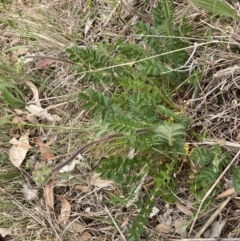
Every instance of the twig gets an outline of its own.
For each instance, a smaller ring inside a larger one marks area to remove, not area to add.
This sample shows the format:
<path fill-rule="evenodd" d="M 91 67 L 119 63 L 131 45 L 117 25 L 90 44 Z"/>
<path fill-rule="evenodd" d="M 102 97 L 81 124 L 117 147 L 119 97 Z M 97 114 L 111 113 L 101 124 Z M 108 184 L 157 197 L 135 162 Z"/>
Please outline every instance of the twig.
<path fill-rule="evenodd" d="M 114 65 L 109 66 L 96 69 L 87 70 L 80 72 L 79 71 L 79 75 L 88 73 L 92 72 L 91 73 L 99 72 L 107 70 L 112 69 L 119 67 L 130 66 L 134 65 L 138 63 L 144 62 L 144 61 L 157 58 L 161 56 L 165 56 L 171 54 L 177 53 L 181 51 L 184 51 L 189 50 L 193 48 L 199 47 L 210 44 L 219 43 L 223 43 L 232 44 L 232 42 L 221 41 L 217 40 L 213 40 L 206 43 L 200 43 L 193 46 L 190 46 L 173 50 L 159 54 L 153 55 L 133 61 L 131 61 Z M 162 74 L 165 74 L 167 72 L 162 72 Z M 234 44 L 236 43 L 234 42 L 233 42 Z M 169 72 L 168 70 L 167 73 Z"/>
<path fill-rule="evenodd" d="M 114 219 L 110 213 L 106 206 L 105 205 L 105 210 L 108 214 L 114 224 L 116 228 L 120 234 L 123 240 L 126 241 L 128 240 L 124 237 L 124 236 L 120 229 L 116 223 Z"/>
<path fill-rule="evenodd" d="M 97 140 L 86 144 L 82 146 L 73 154 L 65 161 L 55 166 L 52 170 L 52 172 L 54 172 L 58 171 L 62 168 L 67 165 L 76 158 L 79 154 L 83 152 L 89 147 L 95 144 L 96 144 L 114 139 L 118 137 L 122 137 L 124 135 L 121 133 L 116 133 L 118 134 L 114 134 L 107 136 L 103 137 Z"/>
<path fill-rule="evenodd" d="M 194 145 L 205 145 L 214 146 L 218 144 L 219 145 L 223 147 L 229 147 L 236 148 L 240 149 L 240 144 L 235 142 L 231 142 L 218 139 L 211 139 L 207 140 L 204 140 L 200 142 L 188 142 L 185 144 Z"/>
<path fill-rule="evenodd" d="M 26 56 L 23 58 L 27 58 L 25 59 L 30 58 L 35 58 L 44 59 L 48 59 L 55 60 L 61 62 L 72 64 L 74 65 L 77 64 L 77 63 L 63 59 L 61 59 L 56 57 L 46 56 L 34 55 L 32 56 Z"/>
<path fill-rule="evenodd" d="M 195 236 L 195 238 L 199 238 L 204 231 L 209 227 L 214 220 L 221 212 L 223 209 L 228 203 L 231 199 L 233 197 L 228 197 L 221 205 L 213 214 L 198 232 Z"/>
<path fill-rule="evenodd" d="M 72 161 L 80 154 L 83 152 L 89 147 L 93 145 L 98 144 L 102 142 L 111 141 L 109 140 L 115 139 L 120 137 L 124 137 L 124 133 L 117 133 L 115 134 L 114 134 L 102 137 L 97 140 L 86 144 L 82 146 L 73 154 L 65 161 L 59 164 L 54 167 L 53 166 L 52 172 L 54 172 L 58 171 L 62 168 L 67 165 Z M 140 134 L 151 131 L 147 128 L 143 129 L 140 129 L 136 131 L 136 134 Z"/>
<path fill-rule="evenodd" d="M 135 8 L 128 4 L 126 0 L 123 0 L 121 1 L 123 6 L 125 10 L 131 14 L 136 16 L 140 18 L 146 22 L 152 24 L 154 23 L 153 18 L 152 20 L 151 16 L 146 15 L 141 12 L 140 11 L 135 9 Z"/>
<path fill-rule="evenodd" d="M 203 204 L 204 202 L 214 189 L 221 179 L 225 174 L 228 170 L 238 157 L 240 154 L 240 149 L 238 152 L 232 160 L 221 174 L 212 186 L 205 195 L 200 204 L 195 217 L 192 224 L 189 232 L 188 235 L 190 235 L 197 220 Z"/>

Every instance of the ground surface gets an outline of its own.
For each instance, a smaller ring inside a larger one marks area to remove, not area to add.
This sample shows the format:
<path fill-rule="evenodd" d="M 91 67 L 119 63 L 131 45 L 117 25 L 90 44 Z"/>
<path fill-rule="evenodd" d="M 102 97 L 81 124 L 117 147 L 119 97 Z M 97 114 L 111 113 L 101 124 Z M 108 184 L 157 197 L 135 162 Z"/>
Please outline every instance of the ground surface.
<path fill-rule="evenodd" d="M 119 37 L 127 41 L 135 41 L 131 37 L 134 33 L 131 26 L 140 21 L 151 22 L 151 11 L 158 1 L 128 1 L 135 9 L 130 8 L 125 1 L 102 1 L 56 0 L 52 1 L 36 0 L 14 0 L 1 2 L 0 13 L 0 27 L 1 31 L 0 42 L 0 75 L 1 82 L 12 84 L 22 91 L 27 106 L 32 105 L 49 110 L 46 117 L 41 115 L 36 118 L 32 109 L 27 111 L 24 107 L 13 108 L 2 99 L 0 101 L 0 153 L 0 203 L 0 234 L 8 240 L 127 240 L 127 231 L 139 210 L 137 206 L 132 206 L 131 209 L 109 203 L 111 193 L 121 197 L 121 190 L 109 180 L 102 180 L 94 171 L 101 159 L 109 154 L 120 153 L 127 156 L 130 150 L 114 150 L 114 144 L 90 149 L 78 157 L 74 171 L 66 170 L 53 176 L 52 181 L 42 186 L 33 181 L 33 174 L 35 170 L 46 165 L 52 166 L 64 160 L 89 140 L 95 140 L 95 132 L 90 130 L 90 115 L 82 109 L 78 99 L 79 92 L 88 89 L 90 84 L 83 81 L 84 76 L 75 75 L 68 60 L 65 50 L 73 45 L 88 46 L 103 40 L 110 43 L 116 42 Z M 207 138 L 205 140 L 189 139 L 189 145 L 195 146 L 202 145 L 211 147 L 219 143 L 224 151 L 230 151 L 232 160 L 236 156 L 235 165 L 239 162 L 238 152 L 240 148 L 240 77 L 239 52 L 240 40 L 239 23 L 229 19 L 224 22 L 212 20 L 205 11 L 196 7 L 188 1 L 174 1 L 175 21 L 180 22 L 184 15 L 192 24 L 194 37 L 188 41 L 192 45 L 215 40 L 221 43 L 211 43 L 206 47 L 199 47 L 189 52 L 188 68 L 190 74 L 192 66 L 198 67 L 202 75 L 197 87 L 188 87 L 180 96 L 176 97 L 176 105 L 181 105 L 187 115 L 192 118 L 191 128 Z M 188 194 L 184 165 L 178 173 L 182 188 L 178 203 L 170 204 L 163 202 L 160 198 L 155 200 L 156 213 L 152 213 L 149 224 L 144 227 L 145 232 L 141 240 L 156 240 L 174 238 L 186 238 L 197 210 L 199 206 L 194 205 L 194 198 Z M 227 172 L 222 179 L 218 193 L 229 191 L 221 198 L 212 201 L 207 210 L 199 215 L 191 235 L 194 236 L 204 228 L 216 233 L 209 238 L 240 238 L 239 214 L 240 206 L 238 197 L 232 198 L 236 191 L 232 187 L 231 175 Z M 18 139 L 24 135 L 25 141 L 19 146 L 29 152 L 20 165 L 16 159 L 15 168 L 9 160 L 9 152 L 12 145 L 8 142 L 14 138 Z M 24 73 L 16 73 L 17 60 L 24 57 Z M 26 56 L 49 56 L 62 60 L 30 58 Z M 214 225 L 209 221 L 217 211 Z M 232 1 L 236 11 L 240 11 L 238 4 Z M 109 90 L 103 85 L 103 91 Z"/>

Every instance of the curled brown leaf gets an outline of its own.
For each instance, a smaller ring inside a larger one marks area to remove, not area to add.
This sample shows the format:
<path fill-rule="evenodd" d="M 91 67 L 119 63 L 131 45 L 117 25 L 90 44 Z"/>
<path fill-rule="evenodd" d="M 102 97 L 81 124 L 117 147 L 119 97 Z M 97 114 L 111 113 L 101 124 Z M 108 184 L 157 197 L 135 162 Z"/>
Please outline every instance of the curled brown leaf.
<path fill-rule="evenodd" d="M 51 182 L 47 184 L 44 189 L 44 198 L 46 203 L 50 208 L 54 209 L 54 199 L 53 186 L 53 182 Z"/>
<path fill-rule="evenodd" d="M 35 139 L 34 137 L 34 141 L 39 147 L 41 154 L 42 157 L 48 160 L 50 160 L 54 158 L 54 154 L 53 153 L 50 149 L 41 139 L 36 137 Z"/>
<path fill-rule="evenodd" d="M 68 201 L 62 196 L 61 195 L 60 200 L 62 205 L 61 210 L 61 212 L 58 219 L 58 223 L 61 224 L 59 223 L 63 223 L 67 222 L 70 216 L 71 207 Z"/>

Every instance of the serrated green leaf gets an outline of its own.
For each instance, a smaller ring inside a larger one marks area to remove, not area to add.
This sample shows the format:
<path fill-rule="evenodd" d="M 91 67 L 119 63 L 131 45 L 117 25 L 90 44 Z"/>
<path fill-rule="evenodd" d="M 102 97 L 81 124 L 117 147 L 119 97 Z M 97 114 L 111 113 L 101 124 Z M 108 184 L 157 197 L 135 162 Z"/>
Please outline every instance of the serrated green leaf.
<path fill-rule="evenodd" d="M 205 8 L 204 9 L 216 14 L 228 17 L 230 17 L 238 21 L 240 21 L 240 16 L 237 15 L 237 14 L 225 1 L 221 0 L 191 0 L 194 4 L 203 8 Z"/>
<path fill-rule="evenodd" d="M 198 147 L 200 148 L 196 148 L 191 152 L 190 156 L 190 160 L 197 165 L 206 165 L 210 164 L 214 157 L 214 155 L 210 149 L 203 147 Z"/>
<path fill-rule="evenodd" d="M 234 189 L 238 192 L 239 195 L 240 193 L 240 169 L 238 167 L 232 166 L 231 169 L 233 176 L 232 174 L 233 178 L 233 185 Z"/>
<path fill-rule="evenodd" d="M 111 203 L 116 205 L 117 204 L 123 204 L 125 201 L 124 197 L 120 197 L 116 195 L 115 195 L 112 193 L 110 193 L 109 196 L 110 197 L 108 201 L 106 202 Z"/>
<path fill-rule="evenodd" d="M 83 93 L 79 93 L 78 96 L 78 98 L 83 100 L 88 101 L 90 100 L 89 96 Z"/>
<path fill-rule="evenodd" d="M 215 146 L 214 147 L 212 150 L 213 153 L 220 157 L 222 154 L 222 150 L 220 145 L 218 144 Z"/>
<path fill-rule="evenodd" d="M 87 103 L 83 105 L 83 109 L 88 110 L 89 110 L 95 106 L 95 105 L 96 104 L 91 101 L 87 102 Z"/>
<path fill-rule="evenodd" d="M 94 116 L 98 115 L 101 111 L 101 107 L 99 106 L 95 106 L 91 111 L 91 112 L 93 115 Z"/>
<path fill-rule="evenodd" d="M 107 117 L 109 113 L 109 109 L 104 109 L 102 112 L 102 119 L 105 120 L 106 120 Z"/>
<path fill-rule="evenodd" d="M 185 135 L 185 128 L 183 125 L 179 124 L 167 123 L 163 123 L 165 124 L 158 125 L 155 129 L 155 131 L 158 137 L 159 137 L 161 141 L 165 142 L 171 147 L 181 138 Z"/>

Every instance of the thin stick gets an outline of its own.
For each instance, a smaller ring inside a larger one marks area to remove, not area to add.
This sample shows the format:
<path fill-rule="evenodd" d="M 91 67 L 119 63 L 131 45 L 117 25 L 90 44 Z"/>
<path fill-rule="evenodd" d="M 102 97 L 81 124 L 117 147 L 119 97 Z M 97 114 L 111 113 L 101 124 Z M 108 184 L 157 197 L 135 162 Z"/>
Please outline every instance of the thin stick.
<path fill-rule="evenodd" d="M 89 147 L 95 144 L 97 144 L 101 142 L 108 141 L 115 138 L 123 136 L 122 132 L 117 134 L 115 134 L 103 137 L 97 140 L 86 144 L 82 146 L 74 153 L 65 161 L 59 164 L 54 167 L 53 166 L 52 172 L 54 172 L 58 171 L 63 167 L 68 164 L 75 159 L 75 158 Z"/>
<path fill-rule="evenodd" d="M 72 161 L 80 154 L 84 152 L 87 148 L 93 145 L 98 144 L 102 142 L 110 141 L 110 140 L 122 137 L 124 137 L 124 134 L 122 133 L 115 133 L 117 134 L 107 135 L 109 136 L 104 136 L 95 141 L 88 143 L 82 146 L 74 153 L 65 161 L 59 164 L 54 167 L 53 166 L 52 172 L 54 172 L 58 171 L 63 167 L 66 165 L 67 165 Z M 151 130 L 147 128 L 143 129 L 140 129 L 136 131 L 136 134 L 139 134 L 143 133 L 148 132 Z"/>
<path fill-rule="evenodd" d="M 188 236 L 190 235 L 197 220 L 199 215 L 204 202 L 211 193 L 222 178 L 228 170 L 238 157 L 240 154 L 240 149 L 238 152 L 229 164 L 221 174 L 212 186 L 205 195 L 201 202 L 199 207 L 197 211 L 197 213 L 194 219 L 189 232 L 188 235 Z"/>
<path fill-rule="evenodd" d="M 205 232 L 205 231 L 211 224 L 215 219 L 221 212 L 223 209 L 232 198 L 233 197 L 228 197 L 221 205 L 213 214 L 204 225 L 198 232 L 195 237 L 195 238 L 199 238 L 201 235 L 201 234 Z"/>
<path fill-rule="evenodd" d="M 151 16 L 149 16 L 145 14 L 144 14 L 130 5 L 128 3 L 126 0 L 123 0 L 121 1 L 124 9 L 131 14 L 136 16 L 140 18 L 146 22 L 151 24 L 155 23 L 154 22 Z"/>
<path fill-rule="evenodd" d="M 111 219 L 117 229 L 121 236 L 124 241 L 128 241 L 127 240 L 124 236 L 120 229 L 113 218 L 106 206 L 105 205 L 105 210 Z"/>
<path fill-rule="evenodd" d="M 27 56 L 23 57 L 26 59 L 29 58 L 33 58 L 46 59 L 57 60 L 55 61 L 67 63 L 75 65 L 77 63 L 63 59 L 57 58 L 58 57 L 47 56 L 33 55 L 31 56 Z"/>

